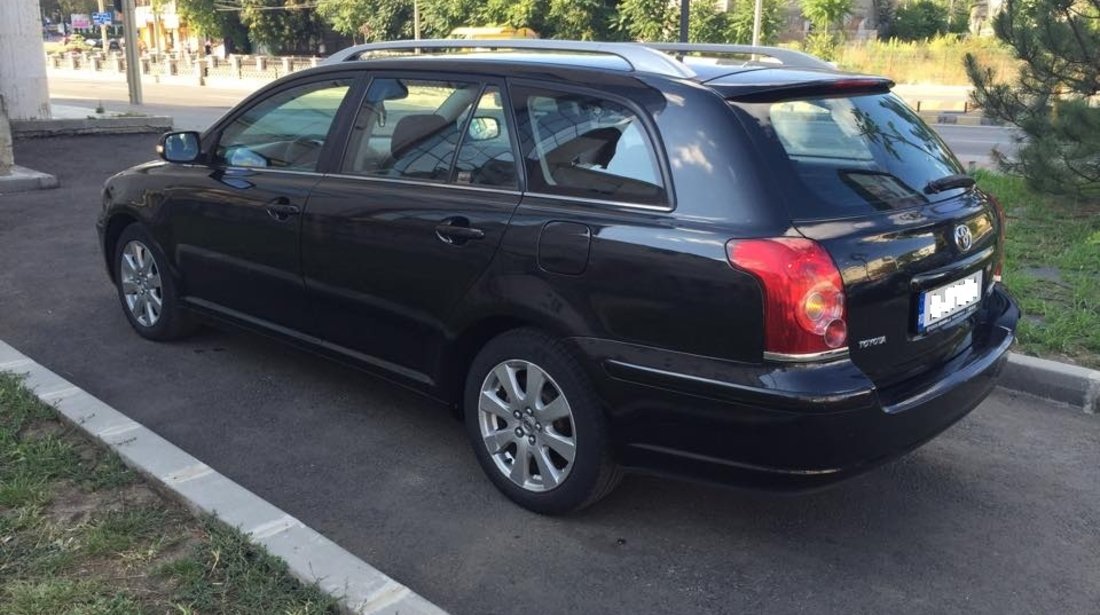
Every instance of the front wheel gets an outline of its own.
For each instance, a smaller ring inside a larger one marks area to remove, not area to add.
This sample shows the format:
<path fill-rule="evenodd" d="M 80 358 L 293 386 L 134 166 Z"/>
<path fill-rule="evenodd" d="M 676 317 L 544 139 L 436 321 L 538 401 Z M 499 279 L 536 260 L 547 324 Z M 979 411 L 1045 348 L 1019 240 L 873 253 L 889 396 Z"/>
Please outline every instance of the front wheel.
<path fill-rule="evenodd" d="M 115 276 L 118 295 L 124 312 L 132 327 L 141 335 L 149 339 L 161 341 L 177 339 L 193 331 L 194 327 L 189 316 L 179 305 L 175 283 L 167 267 L 167 258 L 145 228 L 135 223 L 124 229 L 117 243 L 114 258 Z"/>
<path fill-rule="evenodd" d="M 493 483 L 512 500 L 524 507 L 543 514 L 561 514 L 579 510 L 606 496 L 618 482 L 621 475 L 610 454 L 604 413 L 581 367 L 560 341 L 532 328 L 507 332 L 488 343 L 473 362 L 466 382 L 465 407 L 466 427 L 478 460 Z"/>

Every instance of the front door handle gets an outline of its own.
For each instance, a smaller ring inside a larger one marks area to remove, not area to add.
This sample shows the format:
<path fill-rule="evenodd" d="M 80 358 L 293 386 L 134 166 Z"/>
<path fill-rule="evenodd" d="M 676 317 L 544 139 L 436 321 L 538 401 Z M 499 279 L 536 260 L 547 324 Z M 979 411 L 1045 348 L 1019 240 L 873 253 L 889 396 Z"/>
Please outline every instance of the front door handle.
<path fill-rule="evenodd" d="M 284 198 L 278 198 L 267 205 L 266 210 L 271 217 L 277 221 L 285 221 L 292 217 L 300 214 L 300 209 L 298 206 L 291 204 Z"/>
<path fill-rule="evenodd" d="M 435 232 L 438 238 L 445 243 L 453 245 L 461 245 L 470 240 L 481 239 L 485 237 L 484 231 L 469 226 L 469 220 L 463 217 L 453 217 L 445 220 L 435 227 Z"/>

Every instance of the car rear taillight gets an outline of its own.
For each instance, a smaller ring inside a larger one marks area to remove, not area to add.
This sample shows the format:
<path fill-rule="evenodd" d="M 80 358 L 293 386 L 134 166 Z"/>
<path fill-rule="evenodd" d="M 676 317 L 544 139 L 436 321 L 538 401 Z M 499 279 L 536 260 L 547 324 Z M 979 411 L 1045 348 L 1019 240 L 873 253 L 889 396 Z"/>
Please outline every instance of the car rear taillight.
<path fill-rule="evenodd" d="M 993 205 L 998 219 L 998 244 L 996 252 L 996 259 L 993 272 L 993 282 L 1001 282 L 1002 278 L 1006 247 L 1006 233 L 1007 215 L 1002 205 L 996 198 L 991 195 L 987 195 L 990 201 Z"/>
<path fill-rule="evenodd" d="M 726 246 L 730 265 L 753 274 L 762 284 L 764 303 L 764 343 L 766 355 L 772 358 L 792 360 L 811 359 L 818 355 L 844 349 L 847 342 L 847 329 L 844 288 L 839 271 L 829 255 L 820 244 L 805 238 L 784 237 L 764 239 L 730 240 Z"/>

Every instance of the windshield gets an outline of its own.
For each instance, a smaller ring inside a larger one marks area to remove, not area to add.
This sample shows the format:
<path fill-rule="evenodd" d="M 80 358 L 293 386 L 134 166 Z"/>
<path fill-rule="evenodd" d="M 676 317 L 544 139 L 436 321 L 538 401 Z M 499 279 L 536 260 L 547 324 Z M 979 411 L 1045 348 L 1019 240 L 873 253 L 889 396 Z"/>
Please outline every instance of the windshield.
<path fill-rule="evenodd" d="M 966 189 L 961 188 L 946 190 L 937 194 L 926 194 L 925 187 L 934 180 L 964 171 L 941 139 L 894 94 L 870 94 L 860 96 L 804 99 L 732 104 L 749 114 L 755 121 L 754 131 L 770 169 L 776 169 L 794 210 L 791 214 L 796 218 L 822 219 L 919 206 L 958 195 Z"/>

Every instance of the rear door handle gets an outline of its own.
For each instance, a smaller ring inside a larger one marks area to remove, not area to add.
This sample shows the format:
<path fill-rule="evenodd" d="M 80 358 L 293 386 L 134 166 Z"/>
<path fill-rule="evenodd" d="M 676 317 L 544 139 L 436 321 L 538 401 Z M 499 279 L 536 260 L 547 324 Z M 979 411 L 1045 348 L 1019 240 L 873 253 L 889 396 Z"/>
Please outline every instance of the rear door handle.
<path fill-rule="evenodd" d="M 463 217 L 454 217 L 443 221 L 435 227 L 435 231 L 438 238 L 445 243 L 456 245 L 461 245 L 470 240 L 483 239 L 485 235 L 481 229 L 471 228 L 467 219 Z"/>
<path fill-rule="evenodd" d="M 290 204 L 284 199 L 280 198 L 268 204 L 266 211 L 271 217 L 277 221 L 285 221 L 291 217 L 300 214 L 300 209 L 297 205 Z"/>

